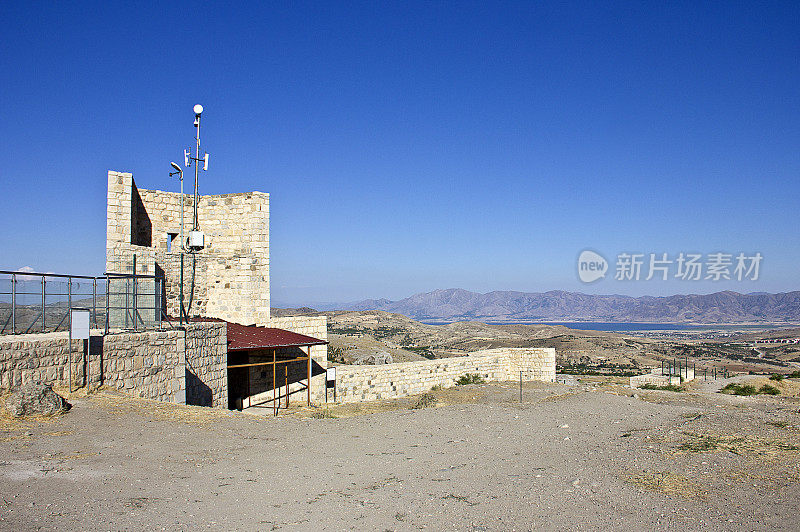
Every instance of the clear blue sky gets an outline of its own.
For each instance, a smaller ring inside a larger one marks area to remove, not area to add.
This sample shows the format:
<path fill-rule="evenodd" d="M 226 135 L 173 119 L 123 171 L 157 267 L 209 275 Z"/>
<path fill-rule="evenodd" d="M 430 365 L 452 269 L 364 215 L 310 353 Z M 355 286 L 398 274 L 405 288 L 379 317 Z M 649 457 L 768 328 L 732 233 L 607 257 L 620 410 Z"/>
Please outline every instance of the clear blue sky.
<path fill-rule="evenodd" d="M 272 297 L 278 305 L 386 297 L 394 299 L 437 288 L 539 291 L 559 289 L 599 293 L 652 294 L 797 290 L 800 241 L 797 210 L 800 173 L 800 7 L 797 2 L 472 3 L 471 2 L 390 2 L 237 3 L 77 3 L 3 2 L 0 44 L 0 268 L 99 274 L 104 266 L 106 171 L 131 171 L 140 187 L 177 190 L 177 182 L 167 177 L 169 166 L 193 140 L 192 104 L 204 104 L 203 141 L 212 156 L 210 171 L 202 176 L 201 194 L 262 190 L 271 194 Z M 607 279 L 585 286 L 576 279 L 576 257 L 585 248 L 598 250 L 612 262 L 619 252 L 760 252 L 764 257 L 757 282 L 624 282 Z"/>

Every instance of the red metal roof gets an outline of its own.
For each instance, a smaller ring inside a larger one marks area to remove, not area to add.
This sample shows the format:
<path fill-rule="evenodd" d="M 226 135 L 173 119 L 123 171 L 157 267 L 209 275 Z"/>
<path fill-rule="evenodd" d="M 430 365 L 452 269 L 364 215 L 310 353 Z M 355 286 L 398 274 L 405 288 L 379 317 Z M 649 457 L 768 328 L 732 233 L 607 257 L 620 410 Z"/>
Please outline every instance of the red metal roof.
<path fill-rule="evenodd" d="M 321 345 L 328 344 L 326 341 L 301 334 L 281 329 L 255 326 L 246 326 L 227 322 L 227 333 L 228 351 L 241 351 L 254 349 Z"/>

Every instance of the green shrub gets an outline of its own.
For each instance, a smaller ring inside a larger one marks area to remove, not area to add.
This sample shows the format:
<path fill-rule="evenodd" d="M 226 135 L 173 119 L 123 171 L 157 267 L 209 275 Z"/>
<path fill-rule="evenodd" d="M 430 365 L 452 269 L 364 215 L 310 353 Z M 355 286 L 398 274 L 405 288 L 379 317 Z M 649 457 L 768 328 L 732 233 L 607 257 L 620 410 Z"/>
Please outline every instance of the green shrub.
<path fill-rule="evenodd" d="M 434 385 L 431 389 L 431 391 L 435 392 L 436 391 L 440 391 L 444 388 L 442 386 L 437 384 L 438 385 Z"/>
<path fill-rule="evenodd" d="M 332 413 L 328 408 L 323 408 L 325 409 L 315 411 L 311 415 L 312 418 L 321 419 L 334 419 L 338 417 Z"/>
<path fill-rule="evenodd" d="M 680 386 L 672 384 L 660 386 L 652 383 L 648 383 L 643 385 L 639 386 L 640 389 L 649 390 L 657 390 L 664 391 L 681 392 L 685 390 Z"/>
<path fill-rule="evenodd" d="M 800 378 L 800 371 L 795 371 L 789 375 L 788 374 L 788 378 Z"/>
<path fill-rule="evenodd" d="M 777 388 L 773 386 L 768 384 L 765 384 L 759 389 L 758 394 L 778 395 L 782 392 Z"/>
<path fill-rule="evenodd" d="M 758 390 L 754 386 L 745 384 L 730 383 L 721 389 L 719 393 L 744 396 L 749 396 L 758 394 Z"/>
<path fill-rule="evenodd" d="M 781 393 L 779 389 L 771 385 L 765 384 L 758 389 L 755 386 L 747 384 L 741 384 L 731 383 L 722 388 L 719 393 L 729 394 L 743 396 L 749 396 L 761 394 L 772 395 L 778 395 Z"/>
<path fill-rule="evenodd" d="M 784 379 L 784 375 L 778 374 L 772 374 L 769 378 L 770 380 L 777 381 L 781 381 Z"/>
<path fill-rule="evenodd" d="M 481 384 L 485 382 L 481 375 L 476 373 L 472 374 L 468 373 L 461 376 L 455 380 L 455 384 L 458 385 Z"/>
<path fill-rule="evenodd" d="M 420 409 L 434 406 L 437 402 L 437 398 L 432 394 L 427 392 L 422 394 L 419 398 L 417 402 L 412 408 L 415 409 Z"/>

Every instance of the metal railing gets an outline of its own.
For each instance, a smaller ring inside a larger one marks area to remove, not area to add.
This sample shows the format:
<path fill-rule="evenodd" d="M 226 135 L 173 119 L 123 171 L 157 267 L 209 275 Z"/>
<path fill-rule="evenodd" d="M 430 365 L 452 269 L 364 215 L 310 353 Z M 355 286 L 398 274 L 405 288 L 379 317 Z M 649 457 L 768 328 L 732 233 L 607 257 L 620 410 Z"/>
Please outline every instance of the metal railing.
<path fill-rule="evenodd" d="M 163 278 L 150 275 L 107 273 L 103 276 L 86 276 L 0 270 L 0 334 L 14 334 L 39 333 L 66 330 L 69 326 L 69 309 L 81 308 L 90 310 L 90 323 L 93 328 L 104 329 L 106 333 L 111 329 L 141 329 L 160 327 L 164 313 Z"/>

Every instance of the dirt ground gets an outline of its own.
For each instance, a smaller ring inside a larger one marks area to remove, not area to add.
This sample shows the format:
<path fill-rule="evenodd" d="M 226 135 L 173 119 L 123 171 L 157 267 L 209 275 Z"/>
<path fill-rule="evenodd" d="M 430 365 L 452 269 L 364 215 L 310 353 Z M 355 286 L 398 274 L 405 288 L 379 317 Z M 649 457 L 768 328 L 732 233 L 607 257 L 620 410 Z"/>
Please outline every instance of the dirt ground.
<path fill-rule="evenodd" d="M 274 419 L 269 408 L 240 413 L 133 400 L 106 391 L 73 399 L 70 413 L 54 419 L 16 421 L 4 416 L 0 423 L 0 530 L 129 530 L 160 529 L 315 530 L 573 530 L 577 529 L 800 530 L 800 402 L 797 398 L 728 396 L 714 393 L 724 382 L 695 384 L 687 392 L 633 391 L 612 380 L 590 379 L 573 385 L 527 384 L 520 403 L 518 384 L 509 383 L 466 386 L 433 392 L 437 400 L 434 407 L 414 409 L 418 397 L 360 405 L 339 405 L 323 410 L 296 409 Z"/>

